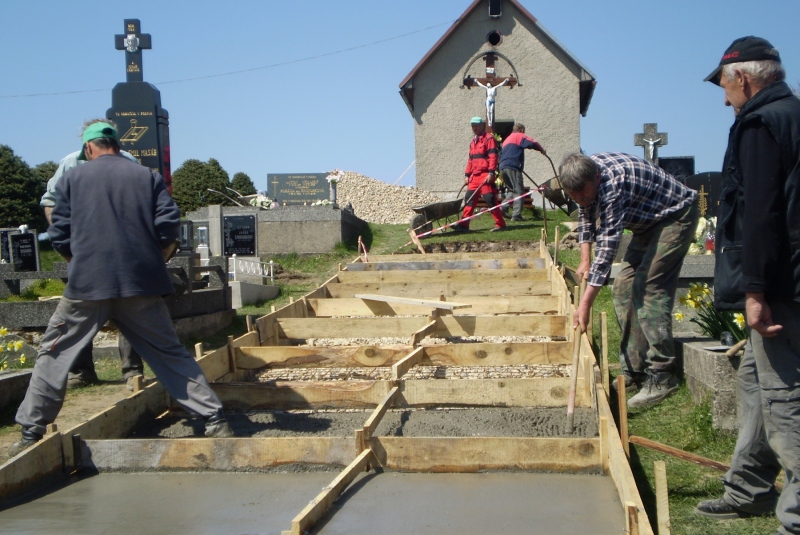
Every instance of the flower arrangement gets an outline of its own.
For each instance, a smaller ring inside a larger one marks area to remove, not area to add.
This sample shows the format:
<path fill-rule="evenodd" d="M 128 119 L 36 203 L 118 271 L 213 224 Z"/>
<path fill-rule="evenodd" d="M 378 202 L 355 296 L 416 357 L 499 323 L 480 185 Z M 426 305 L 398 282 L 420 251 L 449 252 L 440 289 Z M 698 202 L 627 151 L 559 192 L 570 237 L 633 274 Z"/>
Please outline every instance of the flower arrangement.
<path fill-rule="evenodd" d="M 703 333 L 710 338 L 720 339 L 721 333 L 727 331 L 731 333 L 736 342 L 743 340 L 747 337 L 744 314 L 737 312 L 716 310 L 713 303 L 713 292 L 707 284 L 693 283 L 687 295 L 679 299 L 680 304 L 696 311 L 698 316 L 689 320 L 698 325 Z M 674 313 L 676 321 L 683 321 L 686 315 L 679 311 Z"/>
<path fill-rule="evenodd" d="M 325 199 L 320 199 L 311 203 L 311 206 L 326 206 L 334 204 L 329 200 Z"/>
<path fill-rule="evenodd" d="M 327 175 L 326 180 L 331 184 L 336 184 L 341 181 L 344 177 L 344 172 L 338 169 L 335 169 Z"/>
<path fill-rule="evenodd" d="M 10 368 L 18 368 L 27 363 L 27 358 L 25 354 L 28 345 L 18 335 L 10 335 L 6 327 L 0 328 L 0 371 Z"/>
<path fill-rule="evenodd" d="M 270 209 L 271 205 L 273 201 L 267 196 L 263 194 L 259 193 L 256 197 L 250 200 L 249 203 L 251 206 L 258 207 L 264 209 Z"/>

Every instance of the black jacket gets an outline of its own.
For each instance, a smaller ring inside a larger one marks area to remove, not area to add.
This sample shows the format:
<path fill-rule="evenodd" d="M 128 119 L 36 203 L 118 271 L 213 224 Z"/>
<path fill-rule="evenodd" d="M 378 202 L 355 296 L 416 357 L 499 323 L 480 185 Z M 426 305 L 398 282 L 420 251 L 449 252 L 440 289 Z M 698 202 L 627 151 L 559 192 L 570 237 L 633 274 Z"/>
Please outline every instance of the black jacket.
<path fill-rule="evenodd" d="M 744 105 L 731 128 L 723 169 L 723 181 L 716 237 L 715 303 L 719 310 L 744 310 L 744 292 L 764 292 L 769 300 L 800 301 L 800 101 L 784 82 L 777 82 L 761 90 Z"/>

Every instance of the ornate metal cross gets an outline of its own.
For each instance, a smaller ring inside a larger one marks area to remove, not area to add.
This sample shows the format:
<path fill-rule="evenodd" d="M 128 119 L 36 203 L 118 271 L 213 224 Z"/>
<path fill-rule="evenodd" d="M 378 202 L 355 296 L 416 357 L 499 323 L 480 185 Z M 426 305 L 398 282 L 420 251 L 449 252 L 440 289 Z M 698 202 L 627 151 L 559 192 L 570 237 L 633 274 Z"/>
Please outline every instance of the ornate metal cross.
<path fill-rule="evenodd" d="M 657 165 L 658 161 L 658 148 L 668 144 L 668 134 L 657 132 L 657 123 L 644 123 L 644 133 L 634 134 L 634 145 L 644 147 L 645 159 L 651 163 Z"/>

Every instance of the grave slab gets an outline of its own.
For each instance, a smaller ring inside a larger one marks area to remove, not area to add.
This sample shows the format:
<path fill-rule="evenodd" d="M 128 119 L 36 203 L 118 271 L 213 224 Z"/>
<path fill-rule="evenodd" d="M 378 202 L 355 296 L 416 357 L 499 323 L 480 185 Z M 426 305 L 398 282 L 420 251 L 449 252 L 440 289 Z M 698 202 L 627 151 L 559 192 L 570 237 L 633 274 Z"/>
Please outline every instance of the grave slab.
<path fill-rule="evenodd" d="M 737 414 L 738 399 L 737 372 L 740 361 L 740 355 L 729 359 L 723 352 L 713 352 L 704 348 L 720 345 L 715 339 L 677 339 L 675 344 L 680 346 L 683 359 L 684 376 L 694 402 L 698 404 L 707 399 L 711 402 L 712 424 L 714 428 L 727 431 L 734 431 L 738 429 Z"/>

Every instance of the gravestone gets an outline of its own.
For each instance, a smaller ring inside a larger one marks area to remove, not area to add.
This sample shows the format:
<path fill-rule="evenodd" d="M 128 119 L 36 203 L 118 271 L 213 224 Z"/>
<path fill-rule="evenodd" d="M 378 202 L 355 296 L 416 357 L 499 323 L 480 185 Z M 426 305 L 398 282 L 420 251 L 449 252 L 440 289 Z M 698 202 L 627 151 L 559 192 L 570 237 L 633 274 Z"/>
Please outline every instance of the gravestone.
<path fill-rule="evenodd" d="M 643 133 L 634 134 L 634 145 L 643 147 L 645 153 L 644 158 L 649 162 L 658 165 L 658 148 L 668 144 L 668 134 L 663 132 L 657 132 L 657 123 L 645 123 Z"/>
<path fill-rule="evenodd" d="M 194 239 L 193 222 L 188 220 L 183 220 L 180 222 L 179 233 L 179 251 L 184 252 L 191 252 L 194 248 Z"/>
<path fill-rule="evenodd" d="M 115 45 L 118 50 L 125 50 L 126 64 L 126 82 L 117 84 L 112 91 L 112 107 L 107 110 L 106 117 L 116 123 L 120 138 L 120 146 L 138 159 L 141 164 L 161 174 L 167 183 L 171 183 L 169 128 L 168 112 L 161 107 L 160 91 L 154 86 L 143 81 L 142 49 L 151 49 L 151 38 L 149 34 L 141 34 L 139 19 L 124 19 L 125 34 L 115 36 Z"/>
<path fill-rule="evenodd" d="M 268 195 L 277 201 L 281 206 L 284 202 L 287 206 L 310 204 L 319 200 L 327 200 L 329 196 L 329 185 L 326 179 L 328 173 L 291 173 L 287 174 L 268 174 Z"/>
<path fill-rule="evenodd" d="M 709 218 L 717 216 L 719 208 L 719 203 L 722 187 L 722 173 L 718 172 L 705 172 L 688 177 L 685 182 L 686 186 L 698 191 L 698 204 L 701 216 Z"/>
<path fill-rule="evenodd" d="M 30 233 L 19 233 L 9 235 L 9 244 L 11 263 L 14 267 L 14 271 L 21 272 L 34 272 L 39 271 L 39 256 L 37 234 L 28 232 Z"/>
<path fill-rule="evenodd" d="M 0 257 L 3 263 L 11 263 L 11 256 L 9 236 L 20 232 L 18 228 L 2 228 L 0 231 Z"/>
<path fill-rule="evenodd" d="M 223 256 L 229 257 L 235 254 L 238 256 L 256 256 L 257 245 L 256 224 L 256 215 L 244 215 L 240 216 L 223 216 Z"/>
<path fill-rule="evenodd" d="M 671 175 L 680 181 L 684 183 L 688 177 L 695 175 L 695 161 L 693 156 L 678 156 L 676 157 L 660 157 L 658 160 L 658 166 Z"/>

